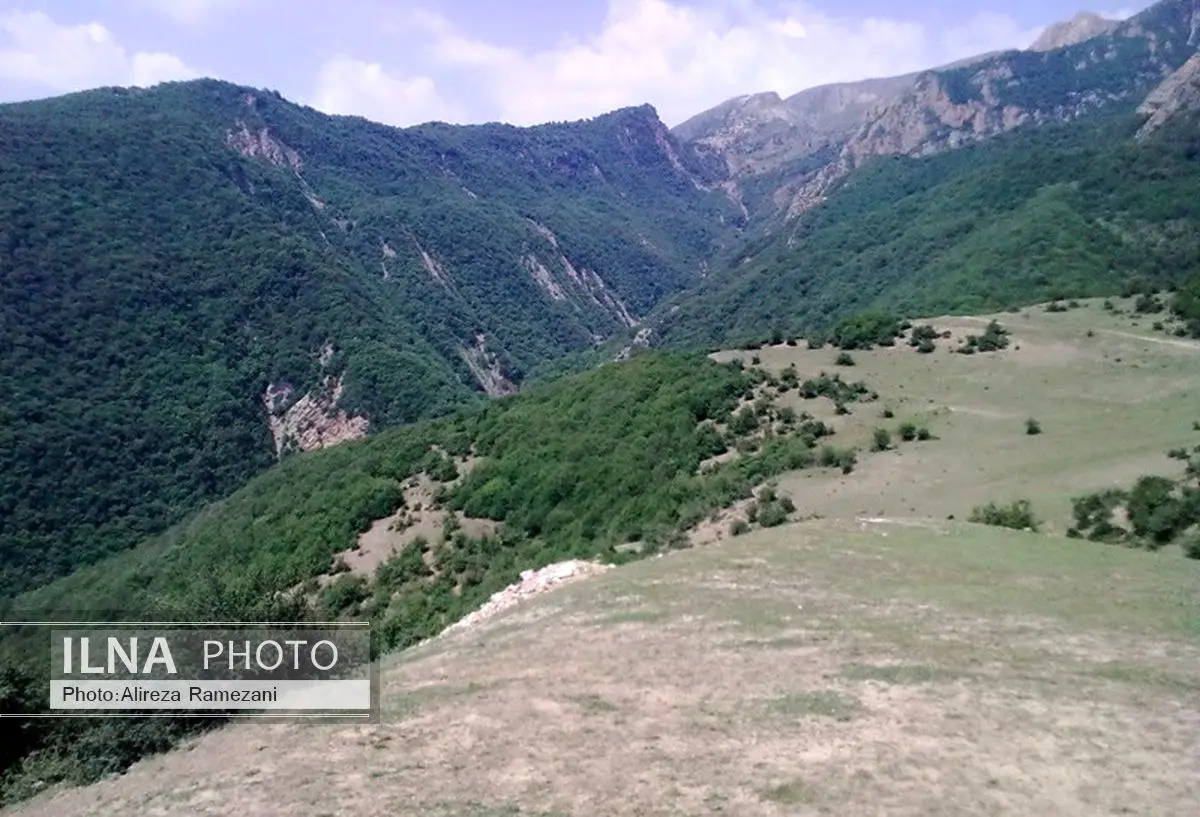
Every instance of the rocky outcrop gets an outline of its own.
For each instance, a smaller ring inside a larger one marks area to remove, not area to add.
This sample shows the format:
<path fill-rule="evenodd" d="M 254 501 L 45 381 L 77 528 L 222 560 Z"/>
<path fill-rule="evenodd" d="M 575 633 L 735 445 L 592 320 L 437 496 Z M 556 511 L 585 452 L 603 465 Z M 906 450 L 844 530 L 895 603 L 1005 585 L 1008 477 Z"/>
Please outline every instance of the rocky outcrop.
<path fill-rule="evenodd" d="M 500 397 L 514 394 L 519 390 L 505 375 L 499 361 L 486 347 L 486 338 L 482 333 L 475 337 L 474 344 L 459 350 L 462 358 L 486 394 L 492 397 Z"/>
<path fill-rule="evenodd" d="M 568 300 L 567 290 L 571 290 L 589 301 L 627 327 L 635 326 L 637 321 L 624 302 L 594 270 L 577 267 L 562 250 L 556 235 L 545 226 L 531 219 L 526 219 L 534 231 L 549 244 L 552 251 L 556 253 L 564 276 L 561 280 L 535 255 L 529 254 L 521 261 L 535 281 L 551 299 L 558 301 Z"/>
<path fill-rule="evenodd" d="M 262 398 L 267 411 L 277 456 L 281 456 L 286 450 L 306 451 L 325 447 L 366 436 L 369 424 L 367 418 L 349 415 L 336 407 L 343 392 L 342 376 L 325 376 L 322 391 L 315 394 L 307 394 L 288 406 L 294 391 L 292 385 L 285 383 L 270 383 Z M 329 352 L 322 350 L 322 361 L 327 361 Z"/>
<path fill-rule="evenodd" d="M 1200 53 L 1191 57 L 1183 66 L 1173 73 L 1160 85 L 1150 93 L 1138 109 L 1138 113 L 1149 117 L 1135 136 L 1140 140 L 1154 132 L 1175 116 L 1182 113 L 1200 110 Z"/>
<path fill-rule="evenodd" d="M 559 586 L 603 573 L 613 566 L 586 561 L 572 560 L 553 564 L 537 570 L 526 570 L 520 574 L 521 580 L 494 594 L 483 606 L 444 630 L 442 635 L 473 627 L 535 596 Z"/>
<path fill-rule="evenodd" d="M 288 167 L 297 172 L 302 168 L 302 162 L 299 153 L 273 136 L 267 126 L 253 131 L 243 122 L 238 120 L 236 129 L 231 129 L 226 132 L 226 145 L 232 149 L 237 151 L 248 158 L 258 159 L 279 167 Z"/>
<path fill-rule="evenodd" d="M 792 219 L 819 203 L 844 176 L 874 156 L 889 155 L 920 156 L 964 146 L 1026 124 L 1071 120 L 1115 104 L 1130 104 L 1179 68 L 1200 42 L 1200 0 L 1165 0 L 1124 22 L 1085 13 L 1047 29 L 1030 50 L 988 54 L 915 74 L 809 89 L 784 100 L 774 92 L 734 98 L 676 127 L 675 135 L 697 149 L 722 158 L 734 182 L 744 188 L 747 177 L 759 177 L 756 188 L 771 183 L 773 191 L 764 201 L 751 203 L 756 216 L 772 216 L 771 206 Z M 1147 115 L 1156 116 L 1150 128 L 1183 102 L 1191 73 L 1185 72 L 1155 100 L 1147 100 Z"/>
<path fill-rule="evenodd" d="M 1086 41 L 1111 31 L 1118 25 L 1120 21 L 1105 18 L 1092 12 L 1085 11 L 1078 14 L 1069 20 L 1056 23 L 1046 28 L 1029 48 L 1030 51 L 1044 52 Z"/>

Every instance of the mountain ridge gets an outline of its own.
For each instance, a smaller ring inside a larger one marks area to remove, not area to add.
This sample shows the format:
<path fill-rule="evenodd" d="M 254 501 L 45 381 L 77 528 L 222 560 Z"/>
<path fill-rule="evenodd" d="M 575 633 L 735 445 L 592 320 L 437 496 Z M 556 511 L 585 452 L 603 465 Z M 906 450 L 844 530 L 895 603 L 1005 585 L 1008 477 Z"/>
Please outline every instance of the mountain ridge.
<path fill-rule="evenodd" d="M 675 130 L 686 141 L 723 160 L 739 187 L 767 186 L 771 189 L 761 197 L 790 220 L 820 202 L 837 182 L 866 159 L 880 155 L 922 155 L 990 137 L 1024 124 L 1066 120 L 1143 96 L 1186 61 L 1196 44 L 1200 23 L 1200 8 L 1194 0 L 1163 0 L 1131 18 L 1097 29 L 1087 16 L 1066 23 L 1073 35 L 1052 49 L 998 52 L 902 76 L 810 89 L 787 99 L 820 95 L 827 88 L 864 89 L 871 100 L 855 109 L 847 129 L 819 131 L 810 121 L 797 126 L 779 111 L 787 109 L 787 100 L 774 101 L 770 117 L 738 116 L 736 98 L 692 118 Z M 870 95 L 871 87 L 886 89 L 885 93 Z"/>

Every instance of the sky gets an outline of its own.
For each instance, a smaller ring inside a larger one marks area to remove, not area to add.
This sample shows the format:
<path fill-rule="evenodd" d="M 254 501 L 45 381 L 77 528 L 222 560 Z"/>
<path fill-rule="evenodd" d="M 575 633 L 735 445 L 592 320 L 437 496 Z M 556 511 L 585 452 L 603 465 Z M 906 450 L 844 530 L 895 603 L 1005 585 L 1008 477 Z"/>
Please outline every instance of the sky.
<path fill-rule="evenodd" d="M 1072 17 L 1087 0 L 777 0 L 281 0 L 0 0 L 0 101 L 20 101 L 110 85 L 150 86 L 159 82 L 207 76 L 278 91 L 287 98 L 332 114 L 353 114 L 400 127 L 438 119 L 460 124 L 499 121 L 521 125 L 588 118 L 619 107 L 651 103 L 671 127 L 727 98 L 770 90 L 785 96 L 819 84 L 905 73 L 1000 49 L 1027 47 L 1047 24 Z M 1104 0 L 1089 9 L 1110 18 L 1126 17 L 1150 4 L 1148 0 Z"/>

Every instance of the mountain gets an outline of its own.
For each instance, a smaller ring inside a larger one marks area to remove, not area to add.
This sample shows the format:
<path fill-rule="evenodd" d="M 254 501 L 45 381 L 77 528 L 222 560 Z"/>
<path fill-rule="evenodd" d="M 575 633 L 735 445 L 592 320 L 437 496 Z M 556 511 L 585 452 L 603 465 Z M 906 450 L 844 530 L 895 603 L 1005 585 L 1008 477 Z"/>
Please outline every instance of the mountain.
<path fill-rule="evenodd" d="M 921 73 L 892 100 L 872 109 L 853 135 L 794 161 L 792 175 L 743 175 L 732 184 L 755 190 L 769 178 L 780 214 L 686 297 L 666 302 L 651 321 L 657 344 L 720 344 L 763 338 L 772 330 L 792 334 L 815 331 L 858 309 L 881 307 L 926 313 L 997 309 L 1041 299 L 1113 293 L 1135 276 L 1166 285 L 1196 268 L 1195 218 L 1189 203 L 1197 193 L 1194 118 L 1200 4 L 1190 0 L 1167 0 L 1087 41 L 1046 52 L 1006 52 L 957 67 Z M 712 132 L 695 138 L 699 150 L 708 150 Z"/>
<path fill-rule="evenodd" d="M 731 175 L 731 185 L 753 201 L 765 202 L 791 219 L 822 201 L 836 183 L 872 157 L 895 154 L 917 156 L 954 148 L 1025 125 L 1070 120 L 1142 99 L 1163 77 L 1179 68 L 1195 50 L 1200 11 L 1195 0 L 1165 0 L 1135 16 L 1078 41 L 1073 38 L 1095 27 L 1085 21 L 1066 24 L 1073 35 L 1051 50 L 1011 51 L 977 57 L 949 66 L 900 77 L 812 90 L 775 104 L 771 95 L 758 95 L 766 104 L 751 105 L 747 116 L 736 99 L 675 128 L 682 141 L 724 162 Z M 825 117 L 802 117 L 789 102 L 826 100 Z"/>
<path fill-rule="evenodd" d="M 1119 21 L 1106 18 L 1092 12 L 1079 12 L 1071 20 L 1058 22 L 1047 27 L 1028 49 L 1032 51 L 1045 52 L 1086 41 L 1110 31 L 1118 25 Z"/>
<path fill-rule="evenodd" d="M 515 388 L 533 366 L 594 345 L 635 323 L 661 299 L 701 280 L 704 261 L 733 237 L 743 217 L 721 189 L 710 161 L 676 142 L 650 106 L 620 110 L 591 120 L 534 127 L 428 125 L 401 130 L 355 118 L 326 116 L 266 92 L 203 79 L 142 90 L 110 88 L 0 108 L 0 300 L 0 390 L 0 596 L 45 581 L 163 529 L 202 503 L 226 494 L 282 456 L 439 414 Z"/>

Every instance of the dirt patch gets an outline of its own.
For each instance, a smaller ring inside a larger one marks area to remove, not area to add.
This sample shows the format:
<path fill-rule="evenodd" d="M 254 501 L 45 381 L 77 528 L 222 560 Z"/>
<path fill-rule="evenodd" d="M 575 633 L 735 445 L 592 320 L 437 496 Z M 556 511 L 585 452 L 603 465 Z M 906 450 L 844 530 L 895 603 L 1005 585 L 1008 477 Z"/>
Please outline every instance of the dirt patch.
<path fill-rule="evenodd" d="M 390 516 L 374 521 L 369 529 L 358 537 L 356 548 L 347 550 L 335 556 L 334 562 L 344 561 L 350 572 L 370 577 L 379 566 L 421 538 L 433 544 L 441 542 L 444 528 L 449 512 L 438 504 L 436 498 L 440 489 L 453 486 L 474 467 L 477 461 L 473 456 L 454 458 L 459 475 L 455 481 L 444 483 L 433 480 L 426 472 L 420 472 L 403 483 L 403 506 Z M 496 534 L 500 524 L 492 520 L 469 517 L 458 511 L 453 511 L 459 528 L 470 539 Z M 334 574 L 327 574 L 317 579 L 322 587 L 334 578 Z"/>
<path fill-rule="evenodd" d="M 746 519 L 749 506 L 756 500 L 744 499 L 716 512 L 706 519 L 687 531 L 688 540 L 691 546 L 703 546 L 715 544 L 732 537 L 730 526 L 737 519 Z"/>

